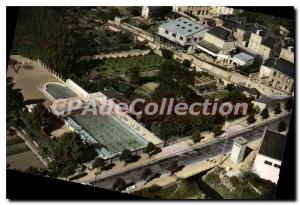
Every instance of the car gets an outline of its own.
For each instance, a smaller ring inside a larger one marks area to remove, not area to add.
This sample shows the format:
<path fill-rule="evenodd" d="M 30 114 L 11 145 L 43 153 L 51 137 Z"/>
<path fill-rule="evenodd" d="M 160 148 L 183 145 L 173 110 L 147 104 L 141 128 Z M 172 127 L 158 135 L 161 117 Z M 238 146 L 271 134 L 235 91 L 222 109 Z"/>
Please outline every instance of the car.
<path fill-rule="evenodd" d="M 136 185 L 132 185 L 128 187 L 127 186 L 126 191 L 130 191 L 136 189 L 138 187 Z"/>

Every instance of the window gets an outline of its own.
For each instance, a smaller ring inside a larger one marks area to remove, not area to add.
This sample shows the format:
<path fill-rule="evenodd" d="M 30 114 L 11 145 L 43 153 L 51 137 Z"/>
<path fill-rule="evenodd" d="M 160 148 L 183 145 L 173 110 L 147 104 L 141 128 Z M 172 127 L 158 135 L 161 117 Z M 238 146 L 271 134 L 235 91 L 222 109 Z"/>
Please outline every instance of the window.
<path fill-rule="evenodd" d="M 176 37 L 176 33 L 172 33 L 172 37 L 176 38 L 174 37 Z"/>
<path fill-rule="evenodd" d="M 183 41 L 183 37 L 180 36 L 179 38 L 182 42 Z"/>
<path fill-rule="evenodd" d="M 165 30 L 165 34 L 168 34 L 170 32 L 167 30 Z"/>
<path fill-rule="evenodd" d="M 272 164 L 272 163 L 266 160 L 265 159 L 264 163 L 271 166 Z"/>
<path fill-rule="evenodd" d="M 191 38 L 187 38 L 187 42 L 190 42 Z"/>
<path fill-rule="evenodd" d="M 197 40 L 197 38 L 194 38 L 195 43 Z"/>
<path fill-rule="evenodd" d="M 280 169 L 282 167 L 280 165 L 274 164 L 274 168 L 275 167 Z"/>

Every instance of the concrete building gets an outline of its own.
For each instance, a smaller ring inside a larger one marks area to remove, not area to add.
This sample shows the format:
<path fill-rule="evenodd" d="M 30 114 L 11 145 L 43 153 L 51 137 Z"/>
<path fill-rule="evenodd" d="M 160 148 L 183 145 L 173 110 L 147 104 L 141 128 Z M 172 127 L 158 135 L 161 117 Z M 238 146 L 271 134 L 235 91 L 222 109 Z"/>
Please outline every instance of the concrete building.
<path fill-rule="evenodd" d="M 173 9 L 173 11 L 178 12 L 182 12 L 197 18 L 200 19 L 204 18 L 208 18 L 212 17 L 211 12 L 210 14 L 211 6 L 174 6 Z"/>
<path fill-rule="evenodd" d="M 277 89 L 283 91 L 287 93 L 292 93 L 294 85 L 295 69 L 294 64 L 281 58 L 279 59 L 270 59 L 265 62 L 260 68 L 259 75 L 260 82 L 264 84 Z"/>
<path fill-rule="evenodd" d="M 201 40 L 197 46 L 197 47 L 200 51 L 204 52 L 216 58 L 222 54 L 228 54 L 230 51 L 234 49 L 235 45 L 235 41 L 233 37 L 229 31 L 220 27 L 215 27 L 210 31 L 206 33 L 202 41 Z"/>
<path fill-rule="evenodd" d="M 281 48 L 281 50 L 279 58 L 281 58 L 288 61 L 292 63 L 294 63 L 294 48 L 293 46 L 289 46 L 285 48 Z"/>
<path fill-rule="evenodd" d="M 257 30 L 256 33 L 251 33 L 250 39 L 249 41 L 248 48 L 249 48 L 255 51 L 261 55 L 264 60 L 266 60 L 271 57 L 273 56 L 274 47 L 278 44 L 278 43 L 275 38 L 271 37 L 269 34 L 264 32 L 260 30 Z"/>
<path fill-rule="evenodd" d="M 256 33 L 259 30 L 261 34 L 270 32 L 268 28 L 261 25 L 254 23 L 256 24 L 250 23 L 245 23 L 241 24 L 240 22 L 240 25 L 238 25 L 234 32 L 234 37 L 236 38 L 237 42 L 238 45 L 245 46 L 249 43 L 250 37 L 252 33 Z M 234 24 L 232 25 L 236 25 L 238 24 Z"/>
<path fill-rule="evenodd" d="M 209 29 L 208 27 L 204 25 L 191 20 L 184 17 L 181 17 L 174 20 L 170 20 L 167 22 L 160 25 L 158 31 L 158 35 L 159 35 L 169 40 L 182 46 L 184 46 L 197 45 L 199 41 L 201 41 L 206 33 L 210 30 Z"/>
<path fill-rule="evenodd" d="M 253 167 L 253 171 L 258 174 L 261 178 L 272 181 L 272 182 L 277 183 L 279 178 L 280 171 L 280 167 L 282 162 L 284 149 L 285 147 L 286 140 L 286 136 L 271 130 L 266 129 L 263 135 L 263 140 L 257 155 L 255 159 Z"/>
<path fill-rule="evenodd" d="M 241 52 L 239 53 L 235 55 L 234 55 L 232 60 L 234 65 L 245 66 L 251 65 L 253 64 L 255 59 L 254 57 L 243 52 Z"/>
<path fill-rule="evenodd" d="M 247 140 L 242 137 L 239 137 L 234 139 L 233 145 L 230 158 L 233 163 L 238 164 L 242 161 L 243 161 L 245 152 L 247 145 Z"/>
<path fill-rule="evenodd" d="M 211 11 L 210 9 L 211 14 L 215 16 L 226 15 L 237 15 L 235 14 L 242 12 L 238 9 L 235 9 L 230 7 L 222 6 L 212 6 Z"/>
<path fill-rule="evenodd" d="M 143 6 L 142 11 L 142 17 L 146 18 L 147 19 L 151 17 L 155 17 L 160 16 L 172 10 L 172 8 L 167 6 Z"/>

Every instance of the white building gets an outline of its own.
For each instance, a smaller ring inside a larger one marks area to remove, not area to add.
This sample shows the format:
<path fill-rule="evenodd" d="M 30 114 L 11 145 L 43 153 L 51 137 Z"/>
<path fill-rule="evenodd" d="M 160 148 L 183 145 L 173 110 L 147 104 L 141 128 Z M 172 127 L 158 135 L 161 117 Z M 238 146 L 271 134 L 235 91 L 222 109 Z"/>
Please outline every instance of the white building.
<path fill-rule="evenodd" d="M 243 52 L 239 53 L 235 55 L 234 56 L 232 60 L 233 60 L 233 64 L 241 66 L 245 66 L 252 65 L 254 62 L 255 57 L 254 59 L 254 57 L 247 54 Z"/>
<path fill-rule="evenodd" d="M 236 15 L 236 14 L 241 12 L 241 10 L 239 9 L 235 9 L 230 7 L 222 6 L 212 6 L 211 10 L 210 11 L 214 16 L 227 15 Z"/>
<path fill-rule="evenodd" d="M 230 158 L 233 163 L 238 164 L 242 161 L 243 161 L 245 152 L 247 145 L 247 140 L 242 137 L 238 137 L 234 139 L 234 141 L 232 149 Z"/>
<path fill-rule="evenodd" d="M 282 162 L 284 149 L 285 147 L 286 140 L 286 136 L 268 129 L 264 132 L 263 140 L 261 146 L 255 159 L 253 167 L 253 171 L 258 174 L 261 178 L 272 181 L 273 182 L 277 184 L 279 177 L 280 171 L 280 167 Z"/>
<path fill-rule="evenodd" d="M 171 20 L 159 26 L 158 33 L 161 36 L 169 40 L 182 46 L 186 46 L 195 45 L 200 41 L 201 41 L 205 34 L 205 33 L 209 31 L 208 27 L 204 25 L 191 20 L 184 17 L 181 17 L 174 20 Z"/>

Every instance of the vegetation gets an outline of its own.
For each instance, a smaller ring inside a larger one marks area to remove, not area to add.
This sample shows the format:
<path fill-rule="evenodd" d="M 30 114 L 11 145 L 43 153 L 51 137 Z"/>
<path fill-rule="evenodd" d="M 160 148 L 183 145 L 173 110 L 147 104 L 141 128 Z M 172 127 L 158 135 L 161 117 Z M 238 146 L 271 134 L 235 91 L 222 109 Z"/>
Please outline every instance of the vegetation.
<path fill-rule="evenodd" d="M 285 103 L 285 110 L 290 111 L 292 110 L 293 106 L 293 101 L 294 100 L 290 99 Z"/>
<path fill-rule="evenodd" d="M 262 119 L 266 119 L 269 118 L 269 113 L 268 108 L 266 108 L 261 111 L 261 115 Z"/>
<path fill-rule="evenodd" d="M 286 123 L 284 121 L 280 121 L 280 122 L 277 128 L 278 131 L 281 132 L 285 131 L 287 128 Z"/>
<path fill-rule="evenodd" d="M 172 51 L 165 49 L 161 48 L 160 51 L 161 49 L 161 53 L 163 57 L 163 58 L 168 59 L 172 59 L 174 54 L 173 53 Z"/>
<path fill-rule="evenodd" d="M 24 98 L 22 94 L 20 89 L 16 89 L 14 88 L 15 84 L 13 81 L 13 78 L 9 77 L 7 77 L 6 80 L 6 125 L 7 127 L 14 126 L 18 127 L 21 125 L 20 112 L 21 112 L 24 105 L 23 100 L 24 102 Z"/>
<path fill-rule="evenodd" d="M 157 147 L 151 142 L 150 141 L 145 149 L 145 153 L 147 153 L 149 157 L 153 156 L 153 155 L 157 154 L 162 151 L 160 147 Z"/>
<path fill-rule="evenodd" d="M 116 182 L 113 184 L 113 190 L 120 191 L 124 190 L 126 187 L 126 182 L 121 178 L 117 178 Z"/>
<path fill-rule="evenodd" d="M 255 113 L 250 113 L 247 119 L 247 122 L 249 125 L 255 123 L 253 122 L 257 122 L 256 121 L 254 114 Z"/>
<path fill-rule="evenodd" d="M 280 114 L 282 112 L 281 107 L 281 105 L 279 103 L 275 105 L 274 110 L 275 115 Z"/>
<path fill-rule="evenodd" d="M 167 188 L 163 187 L 163 188 L 157 185 L 154 185 L 148 188 L 146 188 L 136 191 L 134 194 L 138 196 L 155 199 L 201 199 L 203 195 L 202 191 L 198 188 L 197 184 L 188 180 L 181 180 L 179 183 L 175 183 L 170 186 L 166 187 Z"/>
<path fill-rule="evenodd" d="M 196 143 L 200 142 L 203 138 L 204 140 L 204 137 L 200 135 L 200 134 L 199 130 L 197 133 L 197 131 L 193 133 L 192 138 L 193 142 Z"/>
<path fill-rule="evenodd" d="M 146 168 L 143 173 L 141 177 L 141 179 L 146 180 L 149 176 L 153 175 L 153 173 L 151 169 L 150 168 Z"/>
<path fill-rule="evenodd" d="M 93 147 L 87 144 L 83 144 L 78 134 L 74 132 L 69 132 L 71 133 L 66 133 L 54 144 L 52 156 L 54 161 L 49 166 L 53 173 L 59 176 L 66 177 L 74 173 L 77 166 L 79 164 L 90 161 L 97 155 Z"/>
<path fill-rule="evenodd" d="M 234 176 L 230 177 L 225 175 L 222 175 L 223 180 L 221 180 L 220 175 L 221 171 L 224 174 L 223 169 L 217 169 L 209 173 L 205 176 L 204 181 L 217 192 L 225 199 L 273 199 L 276 189 L 276 185 L 270 181 L 265 180 L 261 178 L 255 174 L 250 172 L 246 172 L 241 176 Z M 255 189 L 259 190 L 259 194 Z"/>

